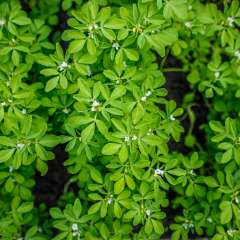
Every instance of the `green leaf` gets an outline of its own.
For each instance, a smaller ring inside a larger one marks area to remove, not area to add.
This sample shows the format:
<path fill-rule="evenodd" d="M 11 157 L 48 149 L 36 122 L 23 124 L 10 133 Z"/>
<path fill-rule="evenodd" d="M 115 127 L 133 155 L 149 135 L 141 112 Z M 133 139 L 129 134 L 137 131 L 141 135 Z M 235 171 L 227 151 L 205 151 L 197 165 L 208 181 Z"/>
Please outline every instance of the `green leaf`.
<path fill-rule="evenodd" d="M 233 149 L 231 149 L 227 150 L 227 151 L 223 153 L 221 160 L 221 163 L 225 163 L 229 162 L 232 158 L 233 151 L 231 150 Z"/>
<path fill-rule="evenodd" d="M 60 138 L 58 136 L 52 135 L 46 135 L 40 139 L 39 142 L 42 145 L 46 147 L 54 147 L 60 143 Z"/>
<path fill-rule="evenodd" d="M 223 133 L 224 132 L 224 128 L 220 122 L 216 121 L 210 121 L 209 125 L 212 130 L 219 133 Z"/>
<path fill-rule="evenodd" d="M 126 94 L 126 87 L 122 85 L 119 85 L 115 87 L 111 95 L 111 99 L 116 99 L 121 97 Z"/>
<path fill-rule="evenodd" d="M 162 235 L 164 232 L 164 228 L 162 223 L 156 220 L 152 219 L 151 219 L 153 226 L 154 230 L 157 234 Z"/>
<path fill-rule="evenodd" d="M 12 53 L 12 60 L 14 65 L 17 66 L 19 65 L 20 59 L 19 53 L 15 50 L 13 50 Z"/>
<path fill-rule="evenodd" d="M 99 211 L 100 208 L 102 204 L 102 202 L 100 201 L 96 203 L 91 206 L 88 211 L 88 214 L 93 214 Z"/>
<path fill-rule="evenodd" d="M 59 76 L 55 77 L 49 80 L 48 81 L 45 88 L 45 91 L 48 92 L 52 91 L 53 89 L 57 87 L 59 79 Z"/>
<path fill-rule="evenodd" d="M 125 55 L 126 53 L 127 58 L 133 61 L 138 61 L 139 57 L 139 55 L 137 51 L 133 49 L 124 49 Z"/>
<path fill-rule="evenodd" d="M 122 163 L 126 161 L 127 161 L 128 157 L 128 149 L 126 145 L 125 144 L 123 145 L 122 146 L 119 152 L 119 158 Z"/>
<path fill-rule="evenodd" d="M 16 140 L 14 139 L 12 139 L 8 137 L 4 136 L 0 136 L 0 145 L 11 147 L 15 147 L 16 145 Z"/>
<path fill-rule="evenodd" d="M 225 202 L 227 201 L 223 202 L 220 205 L 220 207 L 222 211 L 220 216 L 221 224 L 226 224 L 231 221 L 232 217 L 232 211 L 231 202 Z"/>
<path fill-rule="evenodd" d="M 102 176 L 100 172 L 100 171 L 93 167 L 90 168 L 90 173 L 91 177 L 94 181 L 98 183 L 103 184 L 103 181 Z"/>
<path fill-rule="evenodd" d="M 109 70 L 104 70 L 103 73 L 106 77 L 112 80 L 117 80 L 118 78 L 118 76 L 113 72 L 115 71 Z"/>
<path fill-rule="evenodd" d="M 12 156 L 15 151 L 15 149 L 7 149 L 5 150 L 0 150 L 0 163 L 8 161 Z"/>
<path fill-rule="evenodd" d="M 135 183 L 133 179 L 128 175 L 125 175 L 125 180 L 128 187 L 132 190 L 136 189 L 135 188 Z"/>
<path fill-rule="evenodd" d="M 167 19 L 177 17 L 180 19 L 186 19 L 187 17 L 187 6 L 184 0 L 171 0 L 167 1 L 164 7 L 163 14 L 163 16 Z"/>
<path fill-rule="evenodd" d="M 96 54 L 96 47 L 93 39 L 89 38 L 87 42 L 87 49 L 89 53 L 89 54 L 94 55 Z"/>
<path fill-rule="evenodd" d="M 46 163 L 40 159 L 38 158 L 36 162 L 36 168 L 41 174 L 41 176 L 43 176 L 47 173 L 48 169 L 48 167 L 47 163 Z"/>
<path fill-rule="evenodd" d="M 31 24 L 31 20 L 28 18 L 24 16 L 19 16 L 15 17 L 13 20 L 12 18 L 12 22 L 16 24 L 21 26 L 22 25 L 27 25 Z"/>
<path fill-rule="evenodd" d="M 35 144 L 35 150 L 38 157 L 43 160 L 49 160 L 49 155 L 47 151 L 46 151 L 44 147 L 43 147 L 39 144 Z"/>
<path fill-rule="evenodd" d="M 149 235 L 152 233 L 153 227 L 152 223 L 150 219 L 147 219 L 146 223 L 145 224 L 144 230 L 148 236 Z"/>
<path fill-rule="evenodd" d="M 106 135 L 108 133 L 108 129 L 104 122 L 101 120 L 96 120 L 96 124 L 98 129 L 101 133 L 101 134 Z"/>
<path fill-rule="evenodd" d="M 102 150 L 102 154 L 107 155 L 113 155 L 118 152 L 121 146 L 121 144 L 113 143 L 108 143 L 105 145 L 104 146 Z"/>
<path fill-rule="evenodd" d="M 132 113 L 132 119 L 134 124 L 136 124 L 140 121 L 144 114 L 144 109 L 143 107 L 139 102 L 136 107 L 134 109 Z"/>
<path fill-rule="evenodd" d="M 45 76 L 55 76 L 59 74 L 59 72 L 54 68 L 48 68 L 41 70 L 41 72 L 40 73 Z"/>
<path fill-rule="evenodd" d="M 112 29 L 122 29 L 125 25 L 126 24 L 125 20 L 122 19 L 117 17 L 111 17 L 104 25 L 104 27 Z"/>
<path fill-rule="evenodd" d="M 24 203 L 23 203 L 19 206 L 17 210 L 19 213 L 23 213 L 30 212 L 33 208 L 33 202 L 26 202 Z"/>
<path fill-rule="evenodd" d="M 60 82 L 59 80 L 60 86 L 64 89 L 66 89 L 68 86 L 68 81 L 65 75 L 60 75 Z"/>
<path fill-rule="evenodd" d="M 125 186 L 125 182 L 124 177 L 121 177 L 114 185 L 114 192 L 115 194 L 119 194 L 123 191 Z"/>
<path fill-rule="evenodd" d="M 102 223 L 100 227 L 100 233 L 102 237 L 104 240 L 108 240 L 110 236 L 110 233 L 106 225 L 107 224 Z"/>
<path fill-rule="evenodd" d="M 85 44 L 85 40 L 81 39 L 79 40 L 74 40 L 70 42 L 68 49 L 69 53 L 74 53 L 79 52 L 83 48 Z"/>
<path fill-rule="evenodd" d="M 94 119 L 90 117 L 86 116 L 71 116 L 73 117 L 69 117 L 69 119 L 68 119 L 66 124 L 70 126 L 71 127 L 76 128 L 82 125 L 83 125 L 93 122 Z"/>
<path fill-rule="evenodd" d="M 72 4 L 72 0 L 63 0 L 62 5 L 63 10 L 65 11 L 71 8 Z"/>
<path fill-rule="evenodd" d="M 204 181 L 208 187 L 214 188 L 219 186 L 219 185 L 215 178 L 211 176 L 206 176 L 208 177 L 204 177 Z"/>
<path fill-rule="evenodd" d="M 50 209 L 50 214 L 52 218 L 56 219 L 60 219 L 64 218 L 64 216 L 60 209 L 55 207 Z"/>
<path fill-rule="evenodd" d="M 78 81 L 78 86 L 82 95 L 88 98 L 92 98 L 91 91 L 89 87 L 85 81 L 83 79 L 79 78 Z"/>
<path fill-rule="evenodd" d="M 93 137 L 95 130 L 95 123 L 92 123 L 88 126 L 82 131 L 81 136 L 82 142 L 86 143 L 90 141 Z"/>
<path fill-rule="evenodd" d="M 116 200 L 114 203 L 114 213 L 117 218 L 121 218 L 122 214 L 122 211 L 120 206 L 118 202 Z"/>

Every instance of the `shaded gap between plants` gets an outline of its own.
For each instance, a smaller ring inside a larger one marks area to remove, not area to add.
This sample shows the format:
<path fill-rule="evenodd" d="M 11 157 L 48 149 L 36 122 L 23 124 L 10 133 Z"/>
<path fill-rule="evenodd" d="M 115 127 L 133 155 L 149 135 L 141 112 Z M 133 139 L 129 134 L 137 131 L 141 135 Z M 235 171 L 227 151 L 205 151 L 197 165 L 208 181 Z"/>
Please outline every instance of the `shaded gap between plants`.
<path fill-rule="evenodd" d="M 164 72 L 166 80 L 165 88 L 168 90 L 167 98 L 175 101 L 178 107 L 181 107 L 183 104 L 184 96 L 189 93 L 194 92 L 195 97 L 194 102 L 194 106 L 191 107 L 191 110 L 194 112 L 196 119 L 194 123 L 192 134 L 196 137 L 201 146 L 204 150 L 206 148 L 205 144 L 206 142 L 205 133 L 201 126 L 208 122 L 207 116 L 209 111 L 207 106 L 206 106 L 205 102 L 201 93 L 190 88 L 189 84 L 187 80 L 187 73 L 182 71 L 174 71 L 170 72 Z M 171 140 L 169 144 L 170 151 L 177 151 L 185 154 L 189 153 L 195 149 L 186 147 L 184 144 L 184 139 L 188 131 L 190 125 L 190 121 L 188 116 L 187 116 L 181 120 L 181 124 L 184 128 L 184 132 L 181 137 L 180 141 L 178 142 Z M 163 68 L 176 69 L 182 69 L 182 65 L 180 61 L 176 58 L 170 55 L 169 54 Z"/>
<path fill-rule="evenodd" d="M 68 173 L 67 174 L 67 170 L 64 166 L 64 162 L 67 158 L 67 155 L 64 150 L 65 145 L 59 145 L 54 149 L 55 157 L 53 160 L 48 161 L 48 172 L 43 176 L 42 177 L 38 171 L 35 175 L 35 178 L 36 184 L 33 191 L 34 191 L 35 201 L 36 205 L 40 205 L 41 203 L 45 203 L 48 209 L 54 206 L 55 206 L 59 198 L 64 192 L 64 188 L 67 182 L 69 181 L 70 177 Z"/>
<path fill-rule="evenodd" d="M 176 101 L 177 107 L 182 107 L 186 94 L 193 92 L 187 80 L 187 73 L 182 71 L 177 71 L 182 68 L 182 63 L 175 56 L 169 55 L 164 63 L 164 66 L 161 66 L 161 59 L 158 58 L 158 63 L 160 67 L 163 67 L 163 69 L 173 69 L 173 71 L 163 72 L 166 79 L 165 87 L 168 91 L 167 99 Z M 202 94 L 195 90 L 194 95 L 195 95 L 194 104 L 191 108 L 195 115 L 196 119 L 194 123 L 192 134 L 196 137 L 202 148 L 205 149 L 206 139 L 204 130 L 200 127 L 207 122 L 208 108 L 205 103 Z M 176 197 L 176 193 L 170 189 L 167 193 L 167 198 L 169 199 L 170 203 L 168 207 L 164 209 L 167 217 L 164 222 L 167 231 L 165 233 L 161 238 L 166 239 L 170 239 L 171 233 L 170 229 L 167 227 L 174 222 L 174 218 L 179 214 L 180 216 L 182 213 L 182 208 L 173 209 L 171 202 Z M 181 136 L 180 142 L 175 142 L 174 140 L 170 140 L 169 144 L 169 148 L 171 152 L 177 151 L 183 154 L 190 154 L 194 149 L 185 146 L 184 141 L 190 125 L 190 120 L 188 116 L 187 116 L 181 120 L 181 124 L 184 128 L 184 132 Z M 190 234 L 188 239 L 204 239 L 194 234 Z M 175 72 L 174 69 L 178 69 Z"/>
<path fill-rule="evenodd" d="M 64 192 L 64 187 L 69 182 L 70 176 L 67 171 L 66 167 L 64 167 L 64 162 L 67 158 L 67 155 L 65 151 L 65 145 L 59 145 L 54 149 L 55 157 L 54 159 L 47 162 L 48 166 L 48 172 L 43 176 L 37 171 L 35 175 L 35 180 L 36 184 L 33 190 L 35 200 L 35 204 L 38 206 L 43 203 L 48 209 L 57 205 L 57 202 Z M 67 46 L 67 42 L 61 41 L 61 35 L 63 31 L 67 28 L 67 22 L 68 16 L 66 12 L 60 7 L 58 14 L 57 12 L 58 19 L 58 23 L 52 27 L 52 29 L 49 35 L 49 41 L 53 43 L 59 41 L 63 49 L 66 50 Z M 21 5 L 23 9 L 29 16 L 32 10 L 27 0 L 20 0 Z M 74 185 L 71 190 L 75 192 L 75 187 Z M 32 78 L 33 79 L 37 78 L 33 73 Z M 62 7 L 62 0 L 60 4 Z"/>

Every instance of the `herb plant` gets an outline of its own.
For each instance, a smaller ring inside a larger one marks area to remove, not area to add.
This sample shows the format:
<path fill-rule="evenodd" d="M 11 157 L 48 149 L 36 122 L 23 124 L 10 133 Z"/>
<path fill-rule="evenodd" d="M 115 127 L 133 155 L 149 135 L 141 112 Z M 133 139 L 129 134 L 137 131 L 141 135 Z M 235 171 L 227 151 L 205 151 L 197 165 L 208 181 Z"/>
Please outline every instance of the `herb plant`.
<path fill-rule="evenodd" d="M 0 239 L 7 240 L 81 240 L 159 239 L 165 235 L 173 240 L 185 240 L 200 237 L 216 240 L 240 240 L 240 130 L 239 109 L 240 86 L 238 79 L 240 75 L 240 40 L 239 36 L 240 16 L 239 0 L 206 1 L 194 0 L 122 0 L 68 0 L 38 1 L 2 0 L 0 4 Z M 63 164 L 69 178 L 53 206 L 37 203 L 35 187 L 38 183 L 37 175 L 45 176 L 52 173 L 48 170 L 51 161 L 61 163 L 55 154 L 57 148 L 67 155 Z M 190 90 L 187 94 L 181 93 L 183 100 L 177 102 L 171 98 L 171 89 L 167 72 L 184 74 L 184 80 Z M 205 122 L 199 126 L 198 113 L 193 109 L 198 105 L 207 107 Z M 180 66 L 168 67 L 169 58 L 178 61 Z M 204 133 L 204 139 L 198 136 L 197 131 Z M 173 148 L 178 141 L 182 149 Z"/>

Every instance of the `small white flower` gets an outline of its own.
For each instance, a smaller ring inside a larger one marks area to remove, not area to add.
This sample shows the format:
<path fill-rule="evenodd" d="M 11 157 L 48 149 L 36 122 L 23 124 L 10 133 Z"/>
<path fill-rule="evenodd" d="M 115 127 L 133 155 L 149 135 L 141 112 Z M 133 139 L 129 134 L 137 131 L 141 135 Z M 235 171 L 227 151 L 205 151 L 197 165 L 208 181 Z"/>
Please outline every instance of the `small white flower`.
<path fill-rule="evenodd" d="M 188 224 L 187 223 L 183 223 L 182 226 L 184 229 L 188 229 Z"/>
<path fill-rule="evenodd" d="M 92 104 L 93 107 L 96 107 L 100 105 L 100 103 L 96 100 L 94 100 Z"/>
<path fill-rule="evenodd" d="M 97 100 L 93 100 L 91 107 L 91 111 L 95 112 L 98 111 L 98 107 L 100 104 Z"/>
<path fill-rule="evenodd" d="M 0 26 L 4 26 L 6 22 L 5 19 L 0 19 Z"/>
<path fill-rule="evenodd" d="M 119 84 L 120 82 L 120 80 L 118 80 L 117 79 L 116 84 Z"/>
<path fill-rule="evenodd" d="M 213 221 L 211 217 L 208 217 L 207 220 L 209 223 L 212 223 Z"/>
<path fill-rule="evenodd" d="M 185 27 L 190 28 L 192 28 L 192 22 L 189 21 L 184 23 Z"/>
<path fill-rule="evenodd" d="M 164 171 L 164 170 L 159 169 L 155 169 L 154 174 L 157 175 L 163 176 L 165 172 Z"/>
<path fill-rule="evenodd" d="M 13 171 L 13 167 L 11 165 L 9 168 L 9 173 L 12 173 Z"/>
<path fill-rule="evenodd" d="M 145 94 L 146 97 L 148 97 L 152 95 L 152 92 L 150 90 L 146 92 L 148 93 Z"/>
<path fill-rule="evenodd" d="M 139 138 L 135 135 L 133 135 L 132 138 L 133 141 L 137 140 Z"/>
<path fill-rule="evenodd" d="M 6 102 L 2 102 L 1 105 L 2 106 L 6 106 L 7 105 Z"/>
<path fill-rule="evenodd" d="M 124 139 L 125 142 L 129 142 L 130 141 L 130 137 L 129 136 L 125 136 Z"/>
<path fill-rule="evenodd" d="M 80 231 L 75 231 L 77 232 L 73 232 L 72 235 L 73 237 L 80 236 Z"/>
<path fill-rule="evenodd" d="M 68 108 L 64 108 L 62 111 L 66 114 L 70 113 L 69 112 L 69 109 Z"/>
<path fill-rule="evenodd" d="M 236 231 L 237 230 L 230 229 L 228 231 L 227 229 L 227 234 L 232 237 L 233 237 Z"/>
<path fill-rule="evenodd" d="M 189 173 L 191 174 L 189 175 L 195 176 L 196 174 L 192 168 Z"/>
<path fill-rule="evenodd" d="M 88 30 L 91 31 L 92 31 L 99 28 L 99 27 L 96 23 L 92 23 L 94 24 L 90 24 L 88 27 Z"/>
<path fill-rule="evenodd" d="M 228 25 L 231 27 L 233 27 L 235 21 L 235 17 L 228 17 L 227 20 Z"/>
<path fill-rule="evenodd" d="M 153 133 L 153 129 L 151 127 L 148 131 L 147 136 L 154 135 Z"/>
<path fill-rule="evenodd" d="M 112 203 L 113 199 L 113 195 L 111 194 L 107 200 L 107 204 L 111 205 L 110 204 Z"/>
<path fill-rule="evenodd" d="M 93 25 L 89 25 L 88 28 L 89 31 L 92 31 L 93 29 Z"/>
<path fill-rule="evenodd" d="M 190 223 L 189 226 L 190 228 L 194 228 L 194 224 L 192 223 Z"/>
<path fill-rule="evenodd" d="M 79 230 L 78 227 L 79 226 L 75 223 L 73 223 L 71 227 L 74 232 Z"/>
<path fill-rule="evenodd" d="M 40 227 L 38 227 L 38 232 L 42 233 L 43 231 L 44 230 Z"/>
<path fill-rule="evenodd" d="M 219 78 L 220 76 L 220 72 L 218 71 L 217 70 L 214 74 L 215 78 Z"/>
<path fill-rule="evenodd" d="M 65 62 L 62 62 L 59 66 L 59 70 L 62 71 L 69 67 L 68 63 L 64 61 Z"/>
<path fill-rule="evenodd" d="M 240 58 L 240 50 L 238 50 L 234 53 L 235 57 L 237 57 L 239 60 Z"/>
<path fill-rule="evenodd" d="M 89 78 L 92 74 L 92 70 L 91 72 L 90 66 L 87 71 L 88 71 L 87 75 L 88 75 Z"/>
<path fill-rule="evenodd" d="M 22 149 L 26 146 L 25 145 L 24 143 L 18 143 L 17 146 L 17 148 Z"/>
<path fill-rule="evenodd" d="M 141 96 L 141 101 L 145 102 L 147 99 L 146 95 L 145 97 L 144 95 L 142 98 Z"/>
<path fill-rule="evenodd" d="M 118 42 L 114 42 L 116 43 L 113 43 L 112 47 L 116 49 L 114 50 L 119 50 L 120 46 Z"/>
<path fill-rule="evenodd" d="M 151 210 L 147 209 L 145 212 L 147 216 L 150 216 L 151 214 Z"/>
<path fill-rule="evenodd" d="M 21 110 L 22 114 L 26 114 L 27 112 L 28 111 L 24 108 Z"/>
<path fill-rule="evenodd" d="M 172 114 L 171 116 L 170 114 L 169 119 L 172 121 L 176 120 L 174 116 Z"/>

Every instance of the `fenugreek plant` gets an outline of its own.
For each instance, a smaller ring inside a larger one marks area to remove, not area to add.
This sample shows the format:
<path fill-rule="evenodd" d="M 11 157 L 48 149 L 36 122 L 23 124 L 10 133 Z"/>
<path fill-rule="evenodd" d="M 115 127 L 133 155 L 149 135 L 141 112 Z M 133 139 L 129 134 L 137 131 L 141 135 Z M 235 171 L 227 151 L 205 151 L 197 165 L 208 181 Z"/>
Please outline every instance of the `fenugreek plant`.
<path fill-rule="evenodd" d="M 198 0 L 140 0 L 136 1 L 96 0 L 83 1 L 74 0 L 34 1 L 2 0 L 0 4 L 0 194 L 0 238 L 4 240 L 81 240 L 159 239 L 165 235 L 174 240 L 185 240 L 200 236 L 215 240 L 240 240 L 240 187 L 239 183 L 240 147 L 239 97 L 240 93 L 238 79 L 240 75 L 240 40 L 239 36 L 240 10 L 238 0 L 209 3 Z M 37 172 L 44 177 L 48 171 L 48 162 L 55 158 L 54 150 L 56 146 L 68 155 L 63 167 L 68 171 L 69 178 L 58 201 L 49 209 L 43 204 L 38 205 L 34 190 Z M 163 72 L 184 72 L 191 92 L 185 95 L 182 103 L 169 99 L 165 84 L 168 80 Z M 201 126 L 205 134 L 204 143 L 197 134 L 198 115 L 193 109 L 200 105 L 205 105 L 209 112 L 205 119 L 210 122 Z M 187 146 L 188 153 L 171 149 L 174 141 Z M 169 57 L 181 61 L 181 67 L 166 67 Z M 188 123 L 184 134 L 184 121 Z M 72 193 L 71 184 L 77 190 Z"/>

